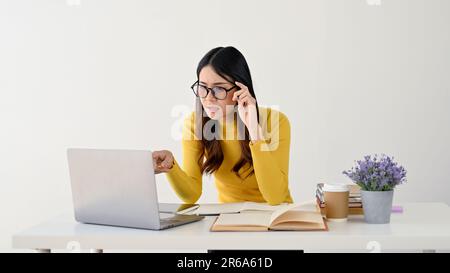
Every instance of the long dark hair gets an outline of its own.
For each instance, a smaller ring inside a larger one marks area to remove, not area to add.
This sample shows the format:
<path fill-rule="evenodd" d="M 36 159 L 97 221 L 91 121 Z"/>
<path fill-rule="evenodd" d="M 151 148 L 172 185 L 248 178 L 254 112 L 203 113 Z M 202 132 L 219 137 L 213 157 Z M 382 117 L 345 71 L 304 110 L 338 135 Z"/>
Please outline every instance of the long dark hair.
<path fill-rule="evenodd" d="M 253 86 L 250 70 L 245 58 L 241 52 L 232 46 L 226 47 L 218 47 L 211 50 L 200 60 L 197 69 L 197 79 L 199 79 L 200 71 L 206 66 L 210 66 L 222 77 L 232 82 L 237 81 L 247 86 L 251 95 L 256 99 Z M 203 114 L 204 110 L 199 98 L 197 98 L 196 105 L 196 134 L 202 145 L 202 153 L 198 160 L 199 165 L 202 173 L 212 174 L 220 167 L 223 161 L 224 157 L 218 137 L 218 126 L 217 121 L 212 121 L 208 116 Z M 236 163 L 231 170 L 240 178 L 239 172 L 243 167 L 247 165 L 246 171 L 249 171 L 246 177 L 254 174 L 253 166 L 253 162 L 249 145 L 249 132 L 238 115 L 236 115 L 238 126 L 239 141 L 241 149 L 241 154 L 240 158 Z M 203 138 L 203 128 L 207 122 L 213 124 L 211 131 L 217 136 L 212 139 Z M 259 124 L 259 110 L 258 105 L 256 102 L 257 118 Z M 241 131 L 244 127 L 244 132 Z"/>

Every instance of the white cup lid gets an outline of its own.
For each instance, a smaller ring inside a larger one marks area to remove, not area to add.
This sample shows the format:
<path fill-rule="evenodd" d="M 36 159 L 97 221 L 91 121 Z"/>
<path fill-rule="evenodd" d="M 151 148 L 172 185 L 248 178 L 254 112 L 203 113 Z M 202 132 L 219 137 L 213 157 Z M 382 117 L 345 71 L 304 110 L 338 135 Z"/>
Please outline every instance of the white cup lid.
<path fill-rule="evenodd" d="M 324 192 L 344 192 L 349 191 L 349 185 L 345 184 L 324 184 L 323 189 Z"/>

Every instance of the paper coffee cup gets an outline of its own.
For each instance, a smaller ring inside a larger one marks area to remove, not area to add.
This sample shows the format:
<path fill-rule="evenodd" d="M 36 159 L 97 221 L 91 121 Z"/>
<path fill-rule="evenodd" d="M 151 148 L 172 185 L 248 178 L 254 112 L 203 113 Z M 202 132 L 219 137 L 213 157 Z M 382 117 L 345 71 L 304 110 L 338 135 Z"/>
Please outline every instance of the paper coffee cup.
<path fill-rule="evenodd" d="M 331 221 L 342 222 L 347 221 L 348 215 L 348 209 L 349 189 L 348 185 L 342 184 L 324 184 L 323 190 L 324 194 L 324 198 L 326 209 L 326 214 L 327 220 Z"/>

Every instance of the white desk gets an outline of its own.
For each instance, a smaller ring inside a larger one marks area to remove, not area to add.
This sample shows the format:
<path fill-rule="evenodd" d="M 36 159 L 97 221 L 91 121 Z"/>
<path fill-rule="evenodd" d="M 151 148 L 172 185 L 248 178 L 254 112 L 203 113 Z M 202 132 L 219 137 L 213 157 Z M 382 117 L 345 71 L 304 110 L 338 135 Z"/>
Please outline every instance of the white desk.
<path fill-rule="evenodd" d="M 144 230 L 114 227 L 82 224 L 75 222 L 71 215 L 62 216 L 13 235 L 13 248 L 22 249 L 35 249 L 45 252 L 51 249 L 67 249 L 69 242 L 77 242 L 82 249 L 95 249 L 100 251 L 104 249 L 149 249 L 162 251 L 172 249 L 177 249 L 181 252 L 196 249 L 286 249 L 302 249 L 306 251 L 369 251 L 369 249 L 385 251 L 394 250 L 431 250 L 450 250 L 450 207 L 443 203 L 409 203 L 403 204 L 404 212 L 392 214 L 391 223 L 384 225 L 371 225 L 364 222 L 362 216 L 352 216 L 347 223 L 329 223 L 329 232 L 210 232 L 209 229 L 215 217 L 208 217 L 198 222 L 161 231 Z"/>

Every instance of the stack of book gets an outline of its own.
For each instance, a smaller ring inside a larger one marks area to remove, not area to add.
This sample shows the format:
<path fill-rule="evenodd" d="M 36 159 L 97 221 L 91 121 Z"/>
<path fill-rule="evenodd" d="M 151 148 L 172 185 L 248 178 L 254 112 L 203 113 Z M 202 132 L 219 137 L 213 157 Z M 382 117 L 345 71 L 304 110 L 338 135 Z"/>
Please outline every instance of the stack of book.
<path fill-rule="evenodd" d="M 359 215 L 363 214 L 363 211 L 361 197 L 361 190 L 359 186 L 357 185 L 349 185 L 350 190 L 349 195 L 349 214 L 352 215 Z M 319 206 L 321 210 L 322 214 L 325 214 L 326 204 L 324 198 L 323 187 L 324 183 L 318 183 L 317 186 L 316 193 L 316 197 L 317 203 Z"/>

